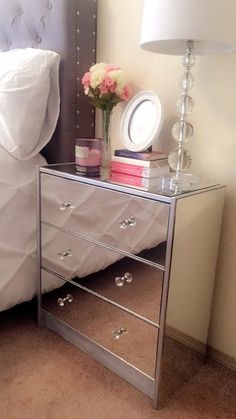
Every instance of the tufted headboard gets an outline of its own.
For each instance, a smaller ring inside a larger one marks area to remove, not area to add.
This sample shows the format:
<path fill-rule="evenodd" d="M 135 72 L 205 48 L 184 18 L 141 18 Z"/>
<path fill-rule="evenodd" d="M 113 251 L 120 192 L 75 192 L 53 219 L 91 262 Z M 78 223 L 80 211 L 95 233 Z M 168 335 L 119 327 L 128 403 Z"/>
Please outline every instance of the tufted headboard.
<path fill-rule="evenodd" d="M 0 50 L 5 50 L 30 47 L 53 50 L 61 55 L 60 73 L 61 110 L 56 130 L 51 141 L 42 152 L 49 163 L 74 161 L 74 146 L 76 137 L 94 137 L 94 110 L 89 104 L 81 86 L 81 77 L 95 61 L 96 53 L 96 0 L 0 0 Z"/>

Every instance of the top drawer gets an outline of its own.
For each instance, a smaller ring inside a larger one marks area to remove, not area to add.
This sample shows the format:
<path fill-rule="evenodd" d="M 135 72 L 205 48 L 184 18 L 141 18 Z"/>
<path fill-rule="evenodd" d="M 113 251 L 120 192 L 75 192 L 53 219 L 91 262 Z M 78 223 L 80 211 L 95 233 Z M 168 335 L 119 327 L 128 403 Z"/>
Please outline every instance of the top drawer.
<path fill-rule="evenodd" d="M 169 212 L 169 204 L 163 203 L 142 198 L 81 183 L 74 181 L 45 174 L 41 174 L 41 192 L 42 201 L 41 206 L 42 220 L 92 239 L 132 254 L 137 254 L 145 249 L 150 249 L 156 246 L 161 242 L 166 241 Z"/>

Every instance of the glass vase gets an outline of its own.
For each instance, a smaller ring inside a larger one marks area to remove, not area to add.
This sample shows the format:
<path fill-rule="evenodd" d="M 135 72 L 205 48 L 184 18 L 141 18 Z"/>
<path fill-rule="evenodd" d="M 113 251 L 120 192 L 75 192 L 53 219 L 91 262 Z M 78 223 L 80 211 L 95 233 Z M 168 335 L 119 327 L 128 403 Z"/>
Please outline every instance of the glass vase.
<path fill-rule="evenodd" d="M 102 158 L 102 167 L 107 168 L 109 167 L 111 159 L 111 138 L 110 131 L 111 121 L 112 111 L 107 109 L 103 110 L 102 111 L 102 135 L 103 139 Z"/>

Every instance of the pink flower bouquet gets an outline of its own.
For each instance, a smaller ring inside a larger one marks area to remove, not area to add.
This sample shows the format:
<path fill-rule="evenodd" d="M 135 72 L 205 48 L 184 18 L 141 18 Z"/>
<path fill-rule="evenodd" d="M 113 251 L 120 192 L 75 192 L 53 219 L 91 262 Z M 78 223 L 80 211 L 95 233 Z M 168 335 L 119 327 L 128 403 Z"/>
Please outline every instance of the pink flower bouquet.
<path fill-rule="evenodd" d="M 119 102 L 126 101 L 129 99 L 130 93 L 128 85 L 126 83 L 125 78 L 123 72 L 120 68 L 116 66 L 103 63 L 99 63 L 90 67 L 89 71 L 85 73 L 82 79 L 82 82 L 84 89 L 85 94 L 90 98 L 91 104 L 103 110 L 111 111 Z"/>

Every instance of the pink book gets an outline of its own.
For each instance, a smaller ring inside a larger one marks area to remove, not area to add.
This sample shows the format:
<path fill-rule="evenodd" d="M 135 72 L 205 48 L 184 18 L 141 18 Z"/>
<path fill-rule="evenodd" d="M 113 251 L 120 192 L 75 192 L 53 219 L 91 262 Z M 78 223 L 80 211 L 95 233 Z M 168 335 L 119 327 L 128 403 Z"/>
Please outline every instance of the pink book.
<path fill-rule="evenodd" d="M 152 179 L 129 175 L 127 174 L 115 172 L 110 172 L 110 181 L 121 185 L 126 186 L 126 185 L 135 187 L 139 189 L 147 190 L 151 187 L 158 186 L 158 178 L 152 178 Z"/>
<path fill-rule="evenodd" d="M 169 171 L 169 166 L 165 165 L 158 167 L 155 168 L 145 167 L 138 165 L 123 163 L 116 162 L 111 160 L 110 169 L 114 172 L 122 173 L 146 178 L 151 178 L 159 176 L 161 176 L 168 173 Z"/>

